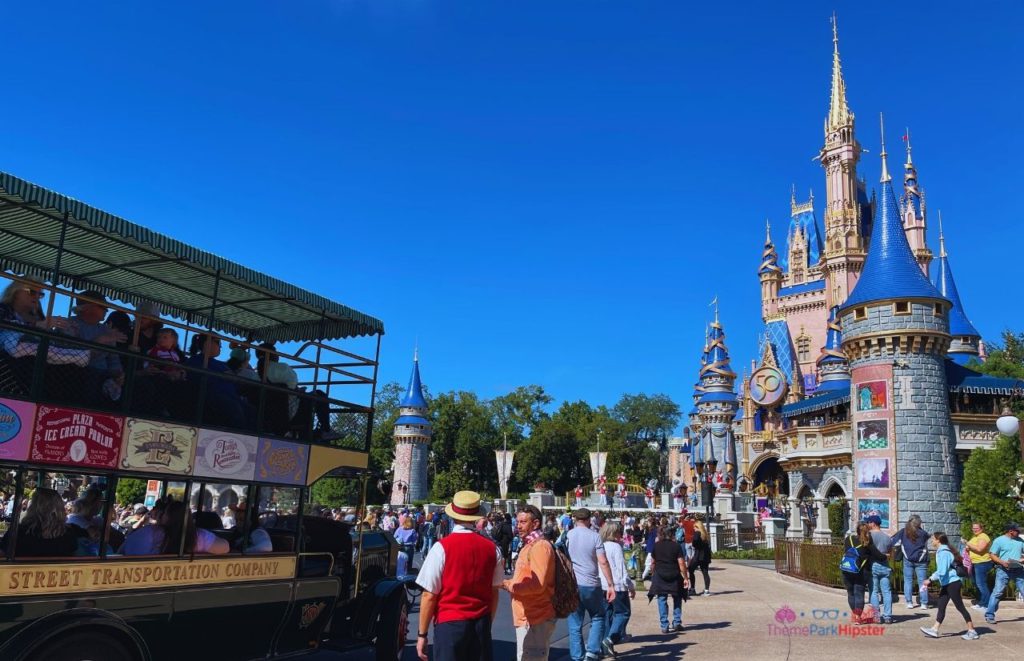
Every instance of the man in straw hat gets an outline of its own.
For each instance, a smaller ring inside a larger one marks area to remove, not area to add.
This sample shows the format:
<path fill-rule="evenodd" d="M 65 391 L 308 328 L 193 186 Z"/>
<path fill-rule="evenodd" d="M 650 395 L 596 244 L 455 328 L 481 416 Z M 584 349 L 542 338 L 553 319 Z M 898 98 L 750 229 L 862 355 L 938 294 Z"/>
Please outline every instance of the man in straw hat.
<path fill-rule="evenodd" d="M 417 650 L 420 660 L 426 661 L 430 622 L 434 622 L 433 660 L 438 661 L 492 661 L 491 624 L 497 610 L 498 590 L 504 580 L 504 567 L 500 551 L 491 540 L 475 532 L 474 524 L 483 517 L 478 493 L 471 491 L 459 491 L 444 511 L 454 524 L 451 533 L 432 546 L 419 571 L 416 583 L 424 589 L 420 610 Z"/>

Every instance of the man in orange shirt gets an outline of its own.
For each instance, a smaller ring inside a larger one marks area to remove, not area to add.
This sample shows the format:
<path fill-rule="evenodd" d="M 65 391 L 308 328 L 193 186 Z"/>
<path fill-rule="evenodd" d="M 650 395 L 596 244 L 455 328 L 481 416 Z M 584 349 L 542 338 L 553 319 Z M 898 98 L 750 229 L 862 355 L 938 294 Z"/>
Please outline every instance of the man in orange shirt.
<path fill-rule="evenodd" d="M 553 603 L 555 587 L 555 552 L 551 543 L 544 539 L 541 527 L 543 515 L 534 505 L 527 505 L 517 514 L 517 531 L 523 542 L 512 579 L 506 579 L 501 587 L 511 594 L 513 620 L 516 631 L 517 661 L 548 661 L 550 641 L 554 631 L 556 619 Z"/>

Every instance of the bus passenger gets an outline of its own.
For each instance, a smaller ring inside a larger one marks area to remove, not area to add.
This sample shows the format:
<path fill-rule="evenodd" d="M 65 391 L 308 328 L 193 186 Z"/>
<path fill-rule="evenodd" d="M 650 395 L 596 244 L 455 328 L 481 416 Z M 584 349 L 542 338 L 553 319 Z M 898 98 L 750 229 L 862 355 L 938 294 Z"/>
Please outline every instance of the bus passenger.
<path fill-rule="evenodd" d="M 255 420 L 255 411 L 250 404 L 243 399 L 235 382 L 231 380 L 217 377 L 205 377 L 199 373 L 193 372 L 188 375 L 189 381 L 194 383 L 197 388 L 202 378 L 208 378 L 204 406 L 204 419 L 209 423 L 232 427 L 253 428 Z M 197 334 L 193 338 L 190 349 L 191 356 L 185 363 L 194 367 L 203 367 L 204 360 L 209 371 L 220 373 L 228 373 L 229 369 L 226 363 L 218 359 L 222 349 L 220 339 L 207 334 Z"/>
<path fill-rule="evenodd" d="M 271 536 L 262 526 L 258 518 L 253 516 L 247 507 L 247 502 L 243 500 L 236 505 L 229 506 L 235 513 L 236 526 L 235 532 L 239 534 L 243 531 L 246 520 L 249 519 L 250 527 L 248 539 L 243 542 L 239 540 L 235 542 L 236 547 L 241 548 L 244 553 L 249 554 L 271 553 L 274 549 Z"/>
<path fill-rule="evenodd" d="M 128 338 L 121 332 L 103 323 L 107 313 L 106 300 L 101 292 L 94 290 L 86 290 L 80 294 L 67 330 L 68 334 L 83 340 L 111 346 L 127 342 Z M 119 356 L 115 353 L 98 350 L 92 350 L 85 374 L 84 392 L 79 393 L 79 400 L 89 404 L 100 404 L 106 402 L 119 400 L 124 379 L 124 372 Z"/>
<path fill-rule="evenodd" d="M 26 331 L 32 328 L 59 330 L 67 328 L 68 320 L 59 318 L 45 319 L 41 305 L 45 290 L 33 281 L 14 281 L 6 287 L 0 299 L 0 321 L 10 325 L 26 327 Z M 5 328 L 0 330 L 0 355 L 2 355 L 4 372 L 1 381 L 5 391 L 17 394 L 27 394 L 31 384 L 40 336 Z M 84 367 L 88 364 L 90 353 L 87 349 L 61 347 L 51 344 L 47 354 L 47 366 L 44 372 L 44 388 L 47 395 L 59 399 L 75 399 L 78 395 L 77 389 L 84 380 Z"/>
<path fill-rule="evenodd" d="M 186 555 L 192 553 L 224 554 L 229 552 L 230 547 L 227 541 L 220 538 L 208 530 L 195 528 L 191 515 L 187 516 L 185 504 L 179 501 L 173 501 L 166 504 L 160 514 L 157 524 L 143 526 L 128 535 L 120 551 L 122 555 L 176 555 L 181 547 Z"/>
<path fill-rule="evenodd" d="M 16 557 L 71 556 L 78 550 L 79 538 L 86 535 L 85 531 L 75 526 L 66 525 L 66 513 L 63 501 L 58 493 L 52 489 L 39 487 L 34 492 L 28 507 L 17 528 Z M 4 535 L 2 546 L 6 549 L 11 530 Z"/>

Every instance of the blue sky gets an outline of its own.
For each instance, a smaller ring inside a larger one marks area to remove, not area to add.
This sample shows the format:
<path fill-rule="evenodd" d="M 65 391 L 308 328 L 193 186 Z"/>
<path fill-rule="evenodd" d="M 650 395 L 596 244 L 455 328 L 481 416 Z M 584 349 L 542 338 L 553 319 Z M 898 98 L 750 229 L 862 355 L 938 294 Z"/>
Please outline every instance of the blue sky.
<path fill-rule="evenodd" d="M 1023 4 L 987 2 L 984 11 L 966 12 L 962 3 L 688 3 L 673 1 L 507 1 L 348 0 L 288 2 L 17 2 L 5 9 L 5 36 L 0 45 L 7 70 L 0 137 L 0 168 L 340 301 L 385 320 L 381 381 L 407 380 L 413 345 L 419 338 L 424 378 L 433 392 L 467 388 L 489 397 L 521 384 L 540 383 L 556 398 L 612 404 L 624 392 L 665 392 L 682 404 L 693 388 L 709 302 L 716 294 L 737 371 L 754 356 L 760 326 L 757 275 L 765 217 L 781 229 L 787 220 L 790 185 L 816 192 L 820 220 L 825 178 L 816 162 L 828 100 L 831 53 L 830 13 L 837 9 L 848 94 L 865 154 L 861 170 L 871 186 L 879 179 L 877 112 L 885 111 L 892 163 L 899 172 L 902 127 L 909 125 L 931 216 L 930 241 L 937 252 L 936 210 L 942 209 L 952 264 L 968 314 L 987 338 L 1024 325 L 1019 289 L 1024 138 L 1020 126 Z"/>

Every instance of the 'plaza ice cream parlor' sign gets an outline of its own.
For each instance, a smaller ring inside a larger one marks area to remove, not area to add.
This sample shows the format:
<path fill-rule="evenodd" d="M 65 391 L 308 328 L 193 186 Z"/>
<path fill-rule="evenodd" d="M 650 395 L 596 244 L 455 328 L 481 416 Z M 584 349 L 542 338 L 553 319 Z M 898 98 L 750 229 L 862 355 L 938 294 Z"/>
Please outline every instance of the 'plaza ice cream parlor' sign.
<path fill-rule="evenodd" d="M 45 463 L 69 464 L 102 468 L 115 468 L 118 460 L 124 421 L 122 417 L 72 409 L 39 405 L 31 443 L 30 460 Z"/>

